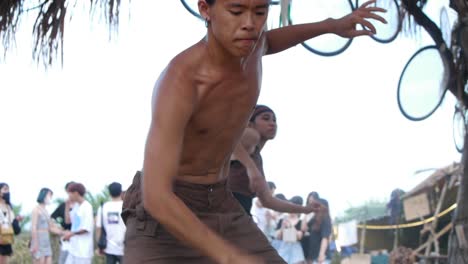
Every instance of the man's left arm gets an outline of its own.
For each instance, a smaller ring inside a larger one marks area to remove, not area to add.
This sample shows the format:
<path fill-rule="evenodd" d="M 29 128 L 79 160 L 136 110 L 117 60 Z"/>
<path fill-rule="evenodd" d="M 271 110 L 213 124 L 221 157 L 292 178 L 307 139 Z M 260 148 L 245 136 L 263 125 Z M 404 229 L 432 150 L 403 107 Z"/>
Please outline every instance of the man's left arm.
<path fill-rule="evenodd" d="M 342 18 L 338 19 L 329 18 L 321 22 L 295 25 L 274 29 L 266 32 L 266 42 L 267 47 L 266 54 L 274 54 L 290 48 L 307 40 L 327 33 L 332 33 L 347 38 L 351 38 L 359 36 L 372 35 L 376 33 L 375 27 L 368 21 L 365 19 L 374 19 L 382 22 L 383 23 L 387 23 L 384 18 L 374 13 L 375 12 L 386 12 L 386 10 L 378 7 L 370 6 L 376 2 L 373 0 L 365 3 L 348 15 Z M 356 29 L 359 25 L 363 26 L 363 29 Z"/>

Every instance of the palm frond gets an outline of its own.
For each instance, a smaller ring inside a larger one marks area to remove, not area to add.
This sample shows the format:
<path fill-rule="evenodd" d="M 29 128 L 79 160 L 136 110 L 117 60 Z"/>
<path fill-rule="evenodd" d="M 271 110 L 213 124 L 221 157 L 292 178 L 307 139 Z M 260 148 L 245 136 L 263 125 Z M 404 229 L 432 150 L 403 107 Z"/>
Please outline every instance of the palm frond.
<path fill-rule="evenodd" d="M 44 61 L 45 65 L 51 65 L 57 56 L 59 48 L 60 46 L 60 57 L 63 65 L 63 42 L 65 22 L 65 17 L 67 10 L 65 0 L 52 0 L 44 2 L 45 4 L 40 7 L 39 13 L 34 24 L 33 34 L 34 36 L 33 58 L 39 62 L 42 58 Z"/>
<path fill-rule="evenodd" d="M 30 8 L 24 8 L 24 0 L 0 0 L 0 36 L 4 49 L 4 58 L 8 50 L 14 42 L 16 32 L 21 17 L 27 14 L 31 14 L 30 11 L 38 12 L 33 27 L 33 50 L 32 55 L 34 60 L 38 62 L 43 62 L 46 67 L 52 65 L 58 58 L 63 63 L 64 34 L 67 21 L 66 17 L 71 17 L 78 3 L 83 3 L 79 0 L 38 0 L 37 6 Z M 112 38 L 112 33 L 117 32 L 119 21 L 121 0 L 90 0 L 90 20 L 96 16 L 103 19 L 109 28 L 109 38 Z"/>
<path fill-rule="evenodd" d="M 6 56 L 6 53 L 12 43 L 14 43 L 15 35 L 19 22 L 23 4 L 25 2 L 22 0 L 2 0 L 0 3 L 0 39 L 3 45 L 4 52 L 4 56 Z"/>

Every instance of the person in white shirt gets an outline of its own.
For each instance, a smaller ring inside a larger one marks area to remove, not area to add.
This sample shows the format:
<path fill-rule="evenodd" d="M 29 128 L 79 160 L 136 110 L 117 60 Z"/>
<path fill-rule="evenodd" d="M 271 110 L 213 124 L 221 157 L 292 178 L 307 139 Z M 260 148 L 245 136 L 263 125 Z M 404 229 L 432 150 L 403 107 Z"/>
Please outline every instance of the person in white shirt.
<path fill-rule="evenodd" d="M 106 257 L 106 264 L 121 264 L 124 253 L 124 240 L 126 229 L 126 227 L 121 217 L 123 202 L 121 195 L 122 193 L 122 184 L 114 182 L 109 185 L 108 189 L 111 196 L 112 200 L 105 203 L 98 210 L 96 222 L 96 238 L 99 240 L 103 227 L 106 234 L 107 241 L 106 248 L 103 250 Z"/>
<path fill-rule="evenodd" d="M 267 208 L 263 206 L 261 202 L 258 198 L 254 198 L 253 203 L 251 210 L 251 214 L 254 220 L 259 228 L 267 237 L 271 241 L 275 236 L 276 222 L 275 215 L 272 210 Z M 276 189 L 276 185 L 272 182 L 267 182 L 270 191 L 272 196 L 274 195 Z"/>
<path fill-rule="evenodd" d="M 93 210 L 92 205 L 83 198 L 86 191 L 85 187 L 79 183 L 74 183 L 69 186 L 67 190 L 70 201 L 74 203 L 71 212 L 66 211 L 66 222 L 71 224 L 71 231 L 67 231 L 64 236 L 64 240 L 69 240 L 70 244 L 69 253 L 67 257 L 66 264 L 91 264 L 94 255 L 93 248 L 93 231 L 94 227 Z"/>

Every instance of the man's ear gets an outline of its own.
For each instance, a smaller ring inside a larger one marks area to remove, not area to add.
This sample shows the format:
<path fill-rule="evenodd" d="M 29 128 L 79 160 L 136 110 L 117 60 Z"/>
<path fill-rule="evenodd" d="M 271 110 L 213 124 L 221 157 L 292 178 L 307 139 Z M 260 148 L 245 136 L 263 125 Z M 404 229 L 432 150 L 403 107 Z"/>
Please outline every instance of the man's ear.
<path fill-rule="evenodd" d="M 199 0 L 198 3 L 199 12 L 202 17 L 204 20 L 209 22 L 210 20 L 210 5 L 205 1 L 207 0 Z"/>

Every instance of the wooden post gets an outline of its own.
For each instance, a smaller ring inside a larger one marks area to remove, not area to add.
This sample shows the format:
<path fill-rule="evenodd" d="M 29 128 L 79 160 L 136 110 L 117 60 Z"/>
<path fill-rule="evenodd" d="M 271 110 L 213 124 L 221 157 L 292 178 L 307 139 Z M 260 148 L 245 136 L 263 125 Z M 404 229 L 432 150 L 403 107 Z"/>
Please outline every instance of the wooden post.
<path fill-rule="evenodd" d="M 468 168 L 468 133 L 465 133 L 464 150 L 462 158 L 463 173 L 459 187 L 458 191 L 457 200 L 457 208 L 455 212 L 453 220 L 454 228 L 450 234 L 449 245 L 449 256 L 448 263 L 465 263 L 468 258 L 468 246 L 462 239 L 462 237 L 468 238 Z M 461 231 L 456 232 L 457 229 Z"/>
<path fill-rule="evenodd" d="M 364 249 L 366 233 L 366 219 L 364 222 L 364 225 L 362 229 L 361 230 L 361 236 L 360 247 L 360 251 L 359 249 L 360 254 L 363 254 L 364 253 Z"/>
<path fill-rule="evenodd" d="M 446 194 L 448 188 L 449 180 L 445 178 L 444 186 L 443 187 L 440 195 L 438 201 L 436 209 L 434 213 L 434 219 L 431 225 L 430 230 L 430 235 L 428 241 L 431 241 L 431 238 L 434 238 L 436 234 L 435 232 L 437 228 L 438 220 L 438 214 L 440 213 Z M 433 239 L 435 240 L 432 240 L 434 244 L 436 253 L 439 253 L 439 246 L 438 239 Z M 429 256 L 432 247 L 432 243 L 428 243 L 428 245 L 425 252 L 425 256 Z"/>
<path fill-rule="evenodd" d="M 365 210 L 364 215 L 364 225 L 361 231 L 360 249 L 360 251 L 359 249 L 360 254 L 364 254 L 364 249 L 366 233 L 367 215 L 367 207 L 365 207 L 364 210 Z"/>

